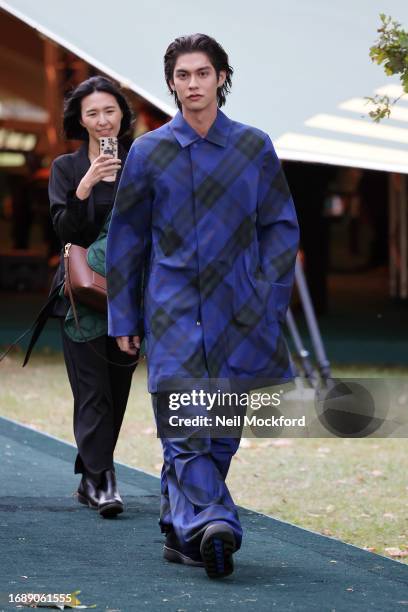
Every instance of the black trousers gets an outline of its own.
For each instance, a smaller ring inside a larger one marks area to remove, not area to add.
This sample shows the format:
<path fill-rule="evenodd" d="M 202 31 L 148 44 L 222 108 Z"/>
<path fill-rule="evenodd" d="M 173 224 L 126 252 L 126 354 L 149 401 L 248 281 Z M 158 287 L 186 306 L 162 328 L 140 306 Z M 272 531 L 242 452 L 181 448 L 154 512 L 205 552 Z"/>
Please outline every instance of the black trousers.
<path fill-rule="evenodd" d="M 91 349 L 91 345 L 97 352 L 115 363 L 128 364 L 135 361 L 135 357 L 129 356 L 120 350 L 114 338 L 103 336 L 86 343 L 72 341 L 62 329 L 63 352 L 68 375 L 74 398 L 74 411 L 73 424 L 78 453 L 75 463 L 75 473 L 85 473 L 98 483 L 103 472 L 108 469 L 113 469 L 113 456 L 123 419 L 130 389 L 132 375 L 136 366 L 120 367 L 109 364 Z"/>

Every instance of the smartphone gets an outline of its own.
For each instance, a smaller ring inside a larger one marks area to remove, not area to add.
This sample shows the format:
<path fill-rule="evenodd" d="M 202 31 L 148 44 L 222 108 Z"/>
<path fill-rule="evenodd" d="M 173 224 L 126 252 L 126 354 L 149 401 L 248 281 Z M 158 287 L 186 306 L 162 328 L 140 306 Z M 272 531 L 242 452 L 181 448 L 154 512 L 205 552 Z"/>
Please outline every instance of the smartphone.
<path fill-rule="evenodd" d="M 118 141 L 117 137 L 99 137 L 100 147 L 100 154 L 111 155 L 116 158 L 118 157 Z M 116 179 L 116 172 L 112 175 L 104 178 L 103 180 L 107 182 L 114 182 Z"/>

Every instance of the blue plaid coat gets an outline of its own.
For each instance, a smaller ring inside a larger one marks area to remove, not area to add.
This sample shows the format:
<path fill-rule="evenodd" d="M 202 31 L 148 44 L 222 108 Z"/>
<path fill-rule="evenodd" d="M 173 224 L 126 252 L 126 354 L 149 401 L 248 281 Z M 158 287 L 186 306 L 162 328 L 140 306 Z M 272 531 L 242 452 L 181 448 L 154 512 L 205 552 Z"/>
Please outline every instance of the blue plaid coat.
<path fill-rule="evenodd" d="M 269 137 L 260 130 L 232 121 L 219 110 L 217 117 L 205 138 L 201 138 L 178 113 L 169 123 L 137 139 L 132 146 L 122 173 L 109 231 L 107 247 L 108 316 L 109 334 L 114 337 L 141 334 L 143 318 L 148 362 L 149 391 L 155 392 L 160 384 L 168 378 L 292 378 L 288 352 L 281 328 L 291 295 L 298 242 L 298 225 L 292 200 L 281 166 Z"/>

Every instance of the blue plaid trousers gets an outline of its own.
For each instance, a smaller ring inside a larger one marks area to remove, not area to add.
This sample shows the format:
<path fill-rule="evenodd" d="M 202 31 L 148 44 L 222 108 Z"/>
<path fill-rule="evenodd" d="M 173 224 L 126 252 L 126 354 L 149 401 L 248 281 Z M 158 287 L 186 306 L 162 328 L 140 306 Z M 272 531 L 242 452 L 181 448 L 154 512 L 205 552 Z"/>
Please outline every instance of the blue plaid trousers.
<path fill-rule="evenodd" d="M 224 437 L 213 437 L 199 433 L 200 437 L 190 436 L 177 438 L 161 437 L 164 460 L 161 475 L 161 500 L 159 525 L 164 533 L 173 528 L 184 553 L 195 558 L 198 554 L 201 538 L 207 526 L 214 522 L 222 522 L 228 524 L 234 532 L 237 548 L 242 544 L 242 529 L 236 507 L 225 482 L 232 458 L 239 448 L 240 438 Z M 152 393 L 152 400 L 156 423 L 160 417 L 159 412 L 161 408 L 167 408 L 168 396 L 164 393 Z M 189 413 L 189 406 L 184 411 Z M 193 409 L 197 415 L 197 407 Z"/>

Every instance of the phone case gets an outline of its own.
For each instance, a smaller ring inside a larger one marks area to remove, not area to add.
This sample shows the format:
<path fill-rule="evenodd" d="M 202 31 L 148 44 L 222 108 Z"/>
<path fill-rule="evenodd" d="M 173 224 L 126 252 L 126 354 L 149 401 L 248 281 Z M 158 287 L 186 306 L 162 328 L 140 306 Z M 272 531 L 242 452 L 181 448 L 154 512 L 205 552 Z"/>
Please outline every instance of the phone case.
<path fill-rule="evenodd" d="M 115 137 L 99 137 L 100 145 L 100 154 L 114 155 L 115 159 L 118 155 L 118 139 Z"/>
<path fill-rule="evenodd" d="M 100 145 L 100 154 L 111 155 L 116 158 L 118 157 L 118 141 L 117 137 L 99 137 Z M 102 180 L 108 182 L 112 182 L 116 180 L 116 174 L 109 176 Z"/>

